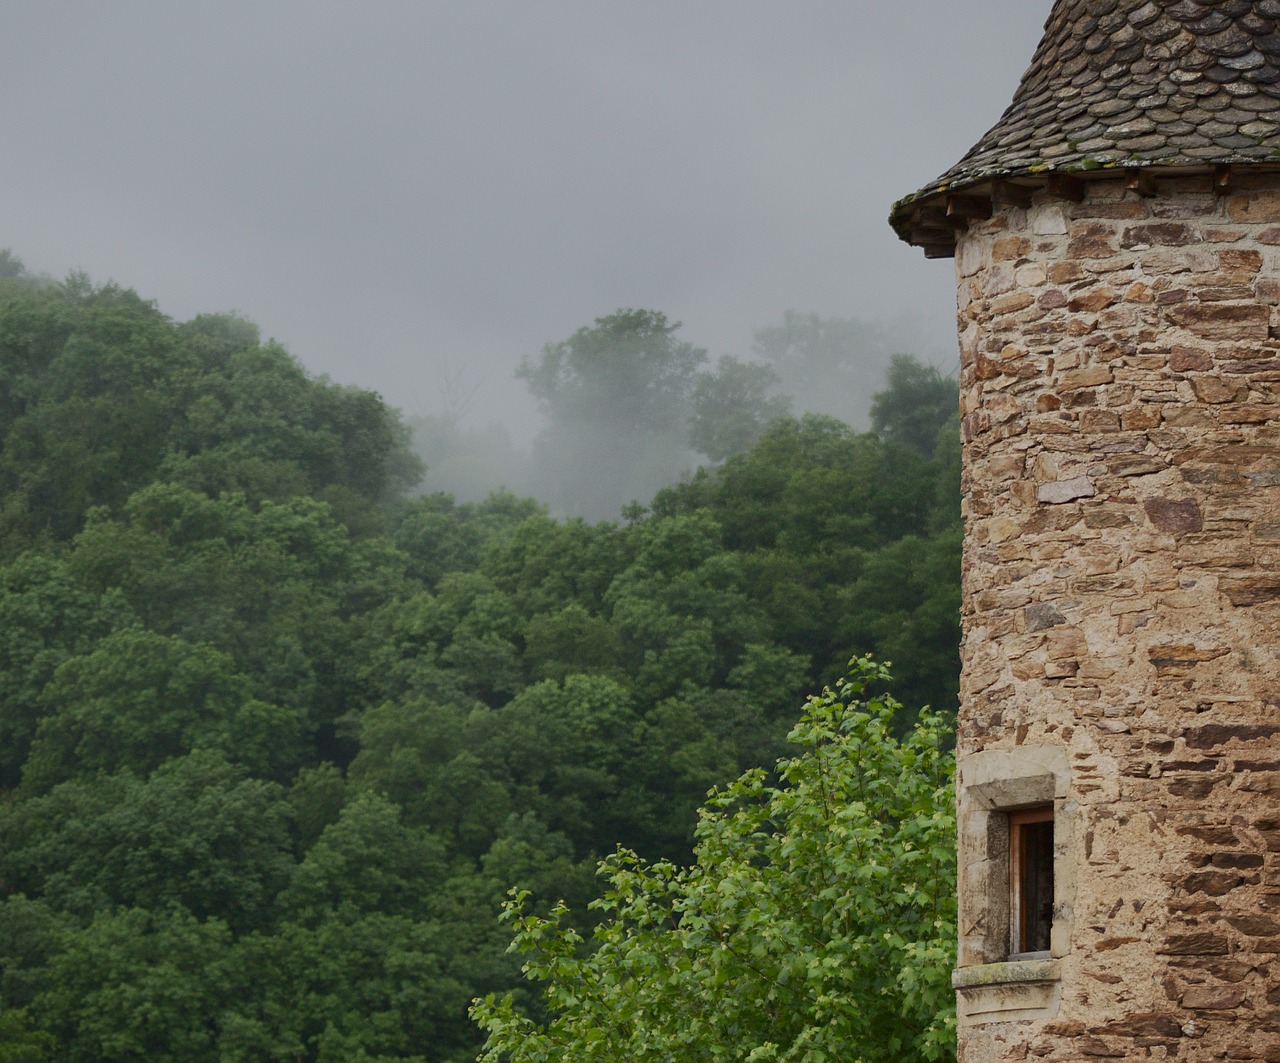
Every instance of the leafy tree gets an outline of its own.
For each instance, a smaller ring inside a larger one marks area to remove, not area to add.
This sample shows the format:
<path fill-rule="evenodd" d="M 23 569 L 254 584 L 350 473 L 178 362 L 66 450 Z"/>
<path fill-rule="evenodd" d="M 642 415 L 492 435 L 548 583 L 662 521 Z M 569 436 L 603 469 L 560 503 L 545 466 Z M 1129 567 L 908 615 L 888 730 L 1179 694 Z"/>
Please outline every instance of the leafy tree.
<path fill-rule="evenodd" d="M 945 530 L 962 528 L 961 498 L 960 486 L 962 459 L 959 412 L 957 408 L 938 430 L 933 452 L 933 463 L 935 474 L 933 511 L 931 515 L 931 530 L 936 532 Z"/>
<path fill-rule="evenodd" d="M 550 679 L 527 687 L 494 715 L 493 724 L 502 741 L 487 743 L 481 754 L 485 763 L 504 774 L 517 808 L 533 809 L 548 826 L 575 841 L 579 852 L 601 852 L 622 834 L 614 817 L 619 808 L 617 799 L 633 755 L 632 738 L 638 721 L 628 688 L 605 676 L 570 675 L 561 683 Z"/>
<path fill-rule="evenodd" d="M 602 864 L 605 893 L 592 906 L 601 916 L 588 953 L 560 905 L 545 919 L 527 911 L 526 894 L 517 893 L 505 912 L 528 979 L 541 983 L 547 1020 L 527 1019 L 506 999 L 489 996 L 473 1006 L 473 1015 L 487 1034 L 483 1063 L 600 1060 L 664 1063 L 884 1059 L 916 1063 L 954 1058 L 954 1000 L 949 980 L 956 931 L 952 757 L 945 752 L 939 719 L 925 715 L 904 741 L 892 736 L 893 699 L 874 690 L 889 678 L 885 669 L 863 658 L 837 689 L 812 699 L 790 738 L 802 751 L 778 763 L 776 786 L 763 770 L 751 771 L 709 801 L 697 828 L 696 864 L 649 863 L 623 849 Z"/>
<path fill-rule="evenodd" d="M 134 292 L 111 284 L 95 288 L 83 275 L 56 286 L 0 283 L 0 491 L 6 498 L 0 514 L 0 534 L 9 539 L 70 538 L 92 505 L 114 506 L 156 478 L 176 480 L 212 494 L 235 488 L 256 501 L 308 493 L 324 497 L 350 526 L 360 529 L 371 518 L 369 501 L 389 502 L 421 477 L 421 464 L 409 449 L 407 430 L 376 394 L 312 378 L 282 347 L 259 344 L 256 327 L 234 315 L 205 315 L 179 326 Z"/>
<path fill-rule="evenodd" d="M 637 549 L 637 538 L 620 534 L 609 524 L 590 525 L 576 518 L 558 522 L 542 514 L 530 517 L 512 529 L 511 534 L 490 542 L 479 567 L 497 588 L 505 592 L 524 616 L 557 611 L 573 601 L 598 614 L 603 610 L 604 597 L 619 569 L 626 565 Z"/>
<path fill-rule="evenodd" d="M 328 826 L 338 818 L 346 799 L 346 781 L 340 769 L 332 763 L 326 762 L 300 770 L 289 789 L 287 798 L 292 815 L 292 824 L 295 841 L 300 849 L 309 849 Z"/>
<path fill-rule="evenodd" d="M 263 928 L 272 922 L 278 892 L 289 882 L 293 864 L 283 790 L 275 784 L 251 779 L 216 752 L 203 751 L 165 763 L 145 781 L 130 772 L 85 776 L 60 784 L 46 795 L 0 807 L 0 834 L 6 841 L 0 856 L 0 880 L 55 909 L 89 921 L 95 912 L 120 906 L 159 909 L 180 905 L 197 916 L 218 916 L 236 930 Z"/>
<path fill-rule="evenodd" d="M 69 929 L 63 934 L 62 949 L 51 959 L 46 987 L 30 1009 L 59 1040 L 58 1059 L 67 1063 L 146 1060 L 157 1063 L 203 1063 L 217 1059 L 218 1019 L 237 996 L 230 932 L 219 919 L 200 920 L 179 908 L 156 911 L 128 908 L 100 912 L 87 927 Z"/>
<path fill-rule="evenodd" d="M 100 595 L 80 585 L 61 560 L 29 552 L 8 566 L 0 567 L 0 788 L 10 789 L 17 785 L 40 719 L 50 711 L 42 694 L 58 667 L 70 657 L 90 651 L 105 634 L 132 621 L 132 613 L 119 594 Z"/>
<path fill-rule="evenodd" d="M 0 1014 L 13 1011 L 27 1011 L 47 980 L 47 969 L 50 958 L 59 951 L 59 935 L 73 923 L 71 919 L 41 901 L 31 899 L 17 891 L 0 902 Z M 11 1018 L 10 1033 L 26 1028 L 24 1020 Z"/>
<path fill-rule="evenodd" d="M 595 320 L 594 326 L 581 328 L 565 341 L 546 345 L 538 362 L 526 359 L 517 371 L 548 417 L 607 424 L 611 422 L 651 436 L 681 429 L 688 413 L 687 405 L 699 366 L 706 360 L 706 351 L 674 337 L 680 323 L 669 323 L 665 315 L 655 311 L 625 309 Z"/>
<path fill-rule="evenodd" d="M 12 253 L 9 249 L 0 249 L 0 280 L 16 279 L 25 275 L 26 271 L 23 261 Z"/>
<path fill-rule="evenodd" d="M 781 379 L 771 366 L 743 362 L 728 355 L 719 359 L 715 373 L 700 373 L 693 391 L 689 436 L 691 444 L 714 462 L 720 462 L 732 454 L 747 450 L 760 436 L 771 421 L 788 414 L 791 402 L 788 397 L 770 395 Z"/>
<path fill-rule="evenodd" d="M 620 680 L 624 679 L 618 663 L 621 655 L 621 644 L 618 634 L 607 618 L 591 613 L 579 603 L 573 602 L 554 613 L 538 614 L 529 621 L 524 633 L 526 658 L 534 678 L 564 680 L 568 675 L 595 673 L 611 675 Z"/>
<path fill-rule="evenodd" d="M 594 326 L 581 328 L 565 341 L 544 346 L 539 360 L 525 359 L 518 371 L 550 422 L 535 444 L 533 469 L 546 479 L 535 487 L 558 509 L 597 517 L 614 515 L 624 503 L 648 495 L 691 463 L 684 444 L 698 370 L 706 359 L 706 351 L 676 338 L 679 326 L 657 311 L 624 309 L 596 320 Z"/>
<path fill-rule="evenodd" d="M 200 748 L 217 749 L 261 774 L 296 759 L 297 721 L 287 711 L 252 698 L 248 678 L 236 672 L 232 660 L 216 650 L 134 627 L 106 636 L 92 652 L 67 659 L 57 669 L 42 696 L 48 708 L 37 729 L 23 775 L 23 790 L 35 795 L 83 771 L 130 769 L 147 774 L 167 759 Z"/>
<path fill-rule="evenodd" d="M 352 786 L 385 794 L 402 809 L 407 823 L 427 828 L 448 839 L 454 851 L 476 859 L 487 850 L 504 820 L 514 811 L 514 797 L 502 771 L 496 774 L 476 750 L 487 742 L 502 742 L 492 736 L 497 726 L 491 710 L 438 705 L 426 699 L 419 698 L 372 707 L 363 715 L 359 724 L 361 749 L 349 769 Z"/>
<path fill-rule="evenodd" d="M 408 574 L 425 585 L 428 590 L 434 590 L 444 576 L 452 572 L 471 570 L 478 566 L 482 551 L 511 536 L 524 521 L 545 511 L 534 499 L 521 499 L 507 492 L 495 492 L 480 502 L 458 504 L 450 494 L 437 493 L 418 498 L 399 508 L 391 535 L 395 545 L 408 556 Z"/>
<path fill-rule="evenodd" d="M 867 557 L 864 567 L 842 597 L 840 632 L 850 650 L 869 645 L 903 663 L 898 668 L 902 687 L 951 718 L 956 706 L 959 667 L 958 619 L 961 593 L 955 575 L 960 568 L 962 536 L 958 528 L 925 539 L 908 536 Z"/>
<path fill-rule="evenodd" d="M 0 1010 L 0 1063 L 44 1063 L 54 1060 L 58 1041 L 52 1035 L 35 1027 L 25 1009 Z"/>
<path fill-rule="evenodd" d="M 346 657 L 352 649 L 345 626 L 354 616 L 381 605 L 404 585 L 407 558 L 383 538 L 353 540 L 326 504 L 305 496 L 251 504 L 243 495 L 227 494 L 217 498 L 171 483 L 153 483 L 127 500 L 117 518 L 95 509 L 67 555 L 67 566 L 81 584 L 101 593 L 121 595 L 148 629 L 226 654 L 244 677 L 247 695 L 289 712 L 301 736 L 326 741 L 349 694 L 353 668 Z M 332 757 L 338 753 L 327 744 L 323 754 Z"/>
<path fill-rule="evenodd" d="M 253 936 L 241 942 L 233 958 L 240 979 L 237 1000 L 218 1014 L 217 1054 L 187 1057 L 210 1063 L 256 1063 L 261 1060 L 294 1060 L 317 1063 L 459 1063 L 474 1058 L 474 1036 L 456 1017 L 465 1009 L 469 991 L 467 943 L 456 930 L 437 921 L 369 910 L 329 915 L 313 923 L 290 923 L 273 936 Z"/>
<path fill-rule="evenodd" d="M 958 439 L 945 424 L 938 432 L 933 461 L 906 446 L 857 432 L 827 416 L 776 420 L 751 450 L 731 457 L 719 468 L 657 494 L 649 526 L 675 515 L 704 511 L 718 523 L 724 550 L 733 556 L 745 594 L 768 623 L 754 641 L 773 641 L 811 659 L 810 685 L 834 680 L 851 654 L 868 650 L 905 661 L 898 688 L 915 703 L 928 703 L 947 713 L 956 705 L 959 637 L 958 612 Z"/>
<path fill-rule="evenodd" d="M 933 455 L 940 429 L 956 413 L 958 406 L 958 386 L 955 380 L 943 377 L 936 367 L 922 364 L 909 354 L 895 354 L 890 361 L 887 388 L 876 394 L 871 407 L 872 426 L 885 440 L 910 447 L 926 457 Z"/>
<path fill-rule="evenodd" d="M 281 897 L 281 906 L 297 921 L 314 924 L 328 913 L 378 911 L 390 914 L 414 915 L 425 911 L 445 875 L 444 846 L 425 830 L 404 824 L 399 808 L 377 793 L 363 792 L 345 804 L 336 821 L 327 827 L 294 872 L 293 879 Z"/>

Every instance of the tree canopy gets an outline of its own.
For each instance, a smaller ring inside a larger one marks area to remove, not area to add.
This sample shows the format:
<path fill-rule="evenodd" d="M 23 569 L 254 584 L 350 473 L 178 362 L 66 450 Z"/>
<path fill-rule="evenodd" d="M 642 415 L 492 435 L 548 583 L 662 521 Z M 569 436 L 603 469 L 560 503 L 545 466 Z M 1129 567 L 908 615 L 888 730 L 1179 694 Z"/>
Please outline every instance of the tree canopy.
<path fill-rule="evenodd" d="M 886 669 L 861 658 L 848 678 L 809 701 L 789 739 L 800 751 L 775 765 L 776 784 L 759 768 L 712 795 L 698 822 L 694 863 L 686 868 L 619 850 L 602 864 L 603 895 L 590 905 L 600 917 L 586 951 L 562 904 L 543 917 L 528 911 L 530 893 L 518 890 L 505 909 L 526 978 L 539 985 L 547 1018 L 531 1020 L 515 1009 L 511 997 L 488 997 L 472 1010 L 487 1034 L 484 1063 L 549 1063 L 572 1060 L 686 1063 L 761 1061 L 943 1060 L 952 1055 L 955 1019 L 950 977 L 956 932 L 953 760 L 945 751 L 942 721 L 922 715 L 904 740 L 893 737 L 894 700 L 876 689 L 889 679 Z"/>
<path fill-rule="evenodd" d="M 940 404 L 919 430 L 938 439 L 929 449 L 822 417 L 776 418 L 766 372 L 723 360 L 712 372 L 660 313 L 624 311 L 556 346 L 538 386 L 585 424 L 597 396 L 625 397 L 640 371 L 655 387 L 613 424 L 624 450 L 684 441 L 699 408 L 733 440 L 718 462 L 641 498 L 622 522 L 553 517 L 544 502 L 500 492 L 477 502 L 412 492 L 419 470 L 399 415 L 376 395 L 314 377 L 242 317 L 211 314 L 176 323 L 128 288 L 32 278 L 6 258 L 0 282 L 0 1060 L 130 1063 L 135 1060 L 463 1063 L 485 1047 L 466 1007 L 489 994 L 538 1025 L 558 1014 L 523 978 L 496 914 L 510 886 L 526 888 L 521 915 L 590 941 L 611 910 L 588 908 L 602 856 L 622 883 L 692 888 L 699 862 L 750 862 L 731 825 L 804 791 L 802 757 L 785 778 L 755 773 L 717 799 L 696 828 L 709 788 L 780 758 L 807 692 L 837 682 L 854 653 L 895 658 L 902 700 L 953 712 L 958 668 L 958 447 Z M 912 713 L 874 724 L 889 756 L 916 749 Z M 801 730 L 823 727 L 814 701 Z"/>

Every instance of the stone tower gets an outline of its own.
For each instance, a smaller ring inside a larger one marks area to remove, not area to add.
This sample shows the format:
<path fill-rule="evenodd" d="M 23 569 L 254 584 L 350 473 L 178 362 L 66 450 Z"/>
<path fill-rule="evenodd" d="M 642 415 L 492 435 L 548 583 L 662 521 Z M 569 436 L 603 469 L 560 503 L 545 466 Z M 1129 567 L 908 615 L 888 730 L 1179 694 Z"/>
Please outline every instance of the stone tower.
<path fill-rule="evenodd" d="M 949 172 L 893 207 L 894 229 L 932 257 L 956 257 L 966 525 L 958 797 L 961 820 L 961 917 L 957 985 L 962 1063 L 1109 1059 L 1280 1060 L 1280 0 L 1056 0 L 1031 65 L 1001 121 Z"/>

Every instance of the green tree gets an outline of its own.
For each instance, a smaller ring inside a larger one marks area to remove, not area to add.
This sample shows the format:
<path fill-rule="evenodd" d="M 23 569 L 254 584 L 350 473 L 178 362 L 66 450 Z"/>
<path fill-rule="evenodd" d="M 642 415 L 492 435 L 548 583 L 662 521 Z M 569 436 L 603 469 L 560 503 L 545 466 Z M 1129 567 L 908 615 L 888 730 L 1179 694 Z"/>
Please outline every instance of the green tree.
<path fill-rule="evenodd" d="M 309 493 L 325 498 L 349 527 L 366 533 L 380 512 L 368 503 L 391 501 L 421 477 L 421 462 L 410 451 L 408 430 L 377 395 L 312 377 L 279 345 L 259 343 L 255 326 L 232 315 L 205 315 L 179 326 L 134 292 L 111 284 L 96 288 L 83 276 L 72 276 L 61 286 L 0 282 L 0 494 L 0 537 L 22 544 L 46 536 L 64 540 L 75 534 L 90 506 L 114 506 L 156 478 L 175 480 L 212 494 L 239 489 L 255 501 Z"/>
<path fill-rule="evenodd" d="M 719 359 L 715 373 L 700 373 L 693 391 L 689 438 L 694 448 L 717 463 L 732 455 L 748 449 L 761 435 L 772 421 L 788 414 L 791 403 L 790 397 L 770 395 L 780 381 L 778 373 L 768 365 L 745 363 L 729 355 Z"/>
<path fill-rule="evenodd" d="M 0 790 L 16 787 L 38 723 L 50 710 L 42 695 L 58 667 L 74 655 L 90 652 L 100 638 L 134 618 L 119 593 L 99 595 L 79 585 L 63 561 L 30 552 L 9 565 L 0 567 Z"/>
<path fill-rule="evenodd" d="M 608 424 L 611 420 L 649 435 L 681 429 L 688 414 L 688 403 L 699 366 L 706 360 L 706 351 L 674 337 L 681 324 L 669 323 L 665 315 L 657 311 L 623 309 L 575 332 L 568 340 L 545 346 L 538 361 L 526 359 L 517 371 L 545 412 L 553 420 L 562 418 Z"/>
<path fill-rule="evenodd" d="M 467 978 L 468 944 L 455 928 L 436 921 L 374 911 L 353 911 L 344 915 L 331 913 L 316 922 L 285 924 L 276 935 L 245 938 L 233 956 L 240 979 L 236 1001 L 217 1015 L 217 1053 L 187 1057 L 184 1063 L 256 1063 L 263 1060 L 286 1060 L 304 1063 L 462 1063 L 475 1057 L 474 1036 L 460 1020 L 473 983 Z"/>
<path fill-rule="evenodd" d="M 22 259 L 13 254 L 8 248 L 0 250 L 0 280 L 7 280 L 19 278 L 26 275 L 26 269 Z"/>
<path fill-rule="evenodd" d="M 180 905 L 197 916 L 218 916 L 234 930 L 261 928 L 273 921 L 277 895 L 289 880 L 293 865 L 283 789 L 276 784 L 251 779 L 216 752 L 204 751 L 166 762 L 145 781 L 130 772 L 89 775 L 60 784 L 47 794 L 0 808 L 0 881 L 50 907 L 88 921 L 96 911 L 122 906 L 159 909 Z"/>
<path fill-rule="evenodd" d="M 91 653 L 66 659 L 57 669 L 41 695 L 48 711 L 38 726 L 23 774 L 23 790 L 36 795 L 84 771 L 129 769 L 146 774 L 166 760 L 201 748 L 219 749 L 236 762 L 262 774 L 296 759 L 297 721 L 285 710 L 252 698 L 249 679 L 236 671 L 230 657 L 214 649 L 131 627 L 105 637 Z"/>
<path fill-rule="evenodd" d="M 941 427 L 956 414 L 958 407 L 958 386 L 955 380 L 943 376 L 936 367 L 922 364 L 909 354 L 894 354 L 887 375 L 887 387 L 875 395 L 871 409 L 872 427 L 887 441 L 910 447 L 926 457 L 932 456 Z"/>
<path fill-rule="evenodd" d="M 293 920 L 314 925 L 330 913 L 375 912 L 413 916 L 427 911 L 445 875 L 444 845 L 427 831 L 405 824 L 399 809 L 384 796 L 366 791 L 352 798 L 309 850 L 280 899 L 280 906 Z"/>
<path fill-rule="evenodd" d="M 180 908 L 157 912 L 129 908 L 100 912 L 87 927 L 69 929 L 63 934 L 62 948 L 50 962 L 46 989 L 37 997 L 31 1011 L 40 1016 L 41 1026 L 59 1038 L 58 1059 L 67 1063 L 102 1063 L 106 1061 L 146 1061 L 153 1063 L 211 1063 L 216 1059 L 220 1016 L 237 997 L 230 933 L 220 919 L 199 920 Z"/>
<path fill-rule="evenodd" d="M 46 1063 L 55 1059 L 57 1041 L 51 1034 L 35 1028 L 25 1009 L 0 1010 L 0 1063 Z"/>
<path fill-rule="evenodd" d="M 650 864 L 623 850 L 601 865 L 606 891 L 593 905 L 601 917 L 588 952 L 559 905 L 547 919 L 530 913 L 520 892 L 505 911 L 528 979 L 542 984 L 546 1021 L 525 1018 L 507 999 L 488 997 L 474 1005 L 473 1015 L 488 1034 L 483 1063 L 626 1061 L 633 1063 L 728 1063 L 732 1061 L 943 1060 L 954 1057 L 954 1000 L 949 980 L 956 932 L 952 758 L 945 750 L 939 719 L 925 716 L 902 742 L 892 736 L 893 699 L 874 691 L 889 678 L 885 669 L 863 658 L 837 689 L 812 699 L 790 738 L 802 751 L 777 765 L 778 785 L 757 769 L 713 797 L 699 820 L 695 865 Z"/>
<path fill-rule="evenodd" d="M 693 390 L 707 351 L 675 337 L 680 323 L 670 323 L 661 312 L 626 309 L 596 320 L 594 326 L 581 328 L 565 341 L 544 346 L 539 360 L 525 359 L 518 371 L 550 422 L 535 445 L 533 470 L 541 476 L 537 492 L 560 510 L 595 517 L 614 516 L 623 504 L 648 495 L 693 463 L 685 444 Z"/>

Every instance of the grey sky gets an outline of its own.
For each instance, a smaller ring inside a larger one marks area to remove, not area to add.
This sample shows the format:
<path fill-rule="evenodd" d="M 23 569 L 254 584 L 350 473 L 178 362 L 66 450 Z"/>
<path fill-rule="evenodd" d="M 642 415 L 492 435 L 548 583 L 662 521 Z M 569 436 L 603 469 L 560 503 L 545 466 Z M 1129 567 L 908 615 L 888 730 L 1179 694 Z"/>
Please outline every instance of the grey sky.
<path fill-rule="evenodd" d="M 239 310 L 319 373 L 378 390 L 408 413 L 439 413 L 445 376 L 485 388 L 474 414 L 526 423 L 522 388 L 509 377 L 520 358 L 621 306 L 654 308 L 684 322 L 683 337 L 719 353 L 747 354 L 753 330 L 778 321 L 786 308 L 893 323 L 931 361 L 952 356 L 952 268 L 898 242 L 885 221 L 891 202 L 946 169 L 1000 116 L 1037 42 L 1050 0 L 736 0 L 528 0 L 524 2 L 189 2 L 10 2 L 0 45 L 7 104 L 0 116 L 0 240 L 34 269 L 60 276 L 73 268 L 132 286 L 180 320 L 205 311 Z"/>

